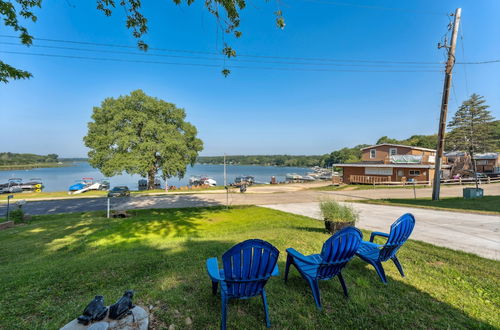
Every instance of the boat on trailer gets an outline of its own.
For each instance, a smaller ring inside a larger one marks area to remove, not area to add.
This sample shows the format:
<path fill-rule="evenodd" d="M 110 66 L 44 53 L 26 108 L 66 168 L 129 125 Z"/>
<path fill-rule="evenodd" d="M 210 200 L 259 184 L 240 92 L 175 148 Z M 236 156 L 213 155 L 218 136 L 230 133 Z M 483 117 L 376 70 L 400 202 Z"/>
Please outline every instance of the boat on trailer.
<path fill-rule="evenodd" d="M 216 180 L 210 177 L 204 176 L 192 176 L 189 180 L 189 184 L 193 186 L 201 186 L 206 185 L 212 187 L 216 186 L 217 184 Z"/>

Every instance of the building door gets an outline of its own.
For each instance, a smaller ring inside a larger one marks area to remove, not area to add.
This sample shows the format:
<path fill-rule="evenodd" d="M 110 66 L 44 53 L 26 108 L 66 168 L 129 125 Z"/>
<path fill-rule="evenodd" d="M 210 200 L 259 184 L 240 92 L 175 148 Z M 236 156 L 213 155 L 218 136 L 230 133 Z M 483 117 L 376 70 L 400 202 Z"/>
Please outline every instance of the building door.
<path fill-rule="evenodd" d="M 404 172 L 403 169 L 399 169 L 398 168 L 397 173 L 396 181 L 400 181 L 402 179 L 400 178 L 404 176 Z"/>

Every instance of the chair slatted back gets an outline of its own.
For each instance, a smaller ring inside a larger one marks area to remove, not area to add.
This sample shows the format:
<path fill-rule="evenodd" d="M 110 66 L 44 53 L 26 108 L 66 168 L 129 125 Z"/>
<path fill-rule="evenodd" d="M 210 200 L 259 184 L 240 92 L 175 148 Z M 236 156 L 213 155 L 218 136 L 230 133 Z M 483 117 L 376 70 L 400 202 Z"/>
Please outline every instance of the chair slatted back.
<path fill-rule="evenodd" d="M 322 262 L 318 270 L 318 278 L 324 279 L 333 277 L 339 273 L 346 264 L 355 254 L 359 246 L 362 239 L 362 234 L 360 230 L 354 227 L 347 227 L 337 232 L 327 240 L 324 244 L 321 252 Z"/>
<path fill-rule="evenodd" d="M 221 256 L 224 269 L 225 280 L 227 287 L 227 292 L 229 296 L 237 298 L 251 297 L 260 294 L 264 286 L 271 275 L 277 262 L 279 254 L 279 250 L 269 243 L 258 239 L 252 239 L 240 243 L 234 246 Z"/>
<path fill-rule="evenodd" d="M 407 240 L 411 234 L 414 228 L 415 224 L 415 219 L 413 215 L 409 213 L 406 213 L 396 220 L 391 226 L 389 237 L 386 243 L 383 247 L 380 252 L 380 260 L 383 261 L 393 258 L 399 249 Z"/>

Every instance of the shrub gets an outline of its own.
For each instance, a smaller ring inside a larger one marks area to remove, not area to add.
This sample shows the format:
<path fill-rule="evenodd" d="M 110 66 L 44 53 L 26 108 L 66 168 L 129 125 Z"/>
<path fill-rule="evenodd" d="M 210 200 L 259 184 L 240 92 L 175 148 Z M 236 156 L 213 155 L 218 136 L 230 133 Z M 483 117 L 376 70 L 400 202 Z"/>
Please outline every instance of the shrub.
<path fill-rule="evenodd" d="M 325 220 L 329 220 L 335 222 L 355 222 L 359 219 L 359 214 L 349 205 L 342 205 L 337 202 L 333 200 L 325 200 L 320 202 L 320 208 L 322 216 Z"/>
<path fill-rule="evenodd" d="M 24 212 L 20 207 L 9 212 L 9 220 L 15 221 L 13 222 L 15 223 L 19 223 L 24 222 Z"/>

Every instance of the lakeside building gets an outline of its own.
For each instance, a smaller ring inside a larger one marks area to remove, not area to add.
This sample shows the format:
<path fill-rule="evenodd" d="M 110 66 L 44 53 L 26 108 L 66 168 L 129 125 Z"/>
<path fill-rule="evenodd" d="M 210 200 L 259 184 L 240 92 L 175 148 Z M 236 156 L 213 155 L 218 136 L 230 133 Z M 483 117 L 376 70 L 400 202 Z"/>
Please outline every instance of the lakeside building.
<path fill-rule="evenodd" d="M 355 183 L 368 184 L 384 182 L 398 182 L 413 181 L 431 183 L 434 177 L 435 169 L 435 162 L 436 150 L 432 149 L 395 144 L 384 143 L 367 147 L 361 149 L 362 153 L 361 162 L 357 163 L 334 164 L 333 166 L 343 168 L 343 182 L 348 184 Z M 443 172 L 448 171 L 452 167 L 444 161 L 442 166 Z"/>
<path fill-rule="evenodd" d="M 477 172 L 488 174 L 500 174 L 500 154 L 495 152 L 490 152 L 488 153 L 479 153 L 475 154 L 473 158 L 476 160 L 476 166 Z M 466 158 L 467 153 L 460 151 L 454 151 L 452 152 L 448 152 L 444 154 L 447 160 L 447 164 L 451 165 L 458 162 L 462 159 Z M 468 166 L 472 169 L 472 163 Z"/>

